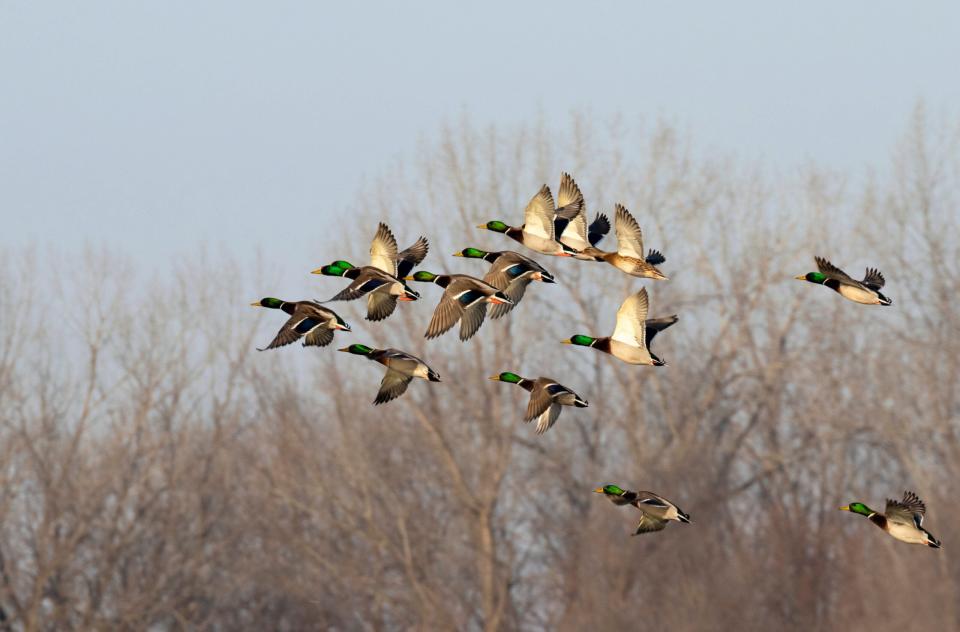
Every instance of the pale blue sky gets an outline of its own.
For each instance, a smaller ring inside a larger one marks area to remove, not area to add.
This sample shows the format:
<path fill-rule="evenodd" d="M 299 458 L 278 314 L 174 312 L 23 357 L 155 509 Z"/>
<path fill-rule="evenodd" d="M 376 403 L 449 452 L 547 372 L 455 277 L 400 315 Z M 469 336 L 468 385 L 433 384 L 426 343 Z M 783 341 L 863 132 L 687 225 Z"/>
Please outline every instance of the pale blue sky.
<path fill-rule="evenodd" d="M 885 161 L 919 97 L 935 112 L 960 112 L 960 4 L 956 2 L 669 2 L 625 1 L 524 3 L 380 2 L 45 2 L 0 0 L 0 245 L 37 244 L 69 249 L 90 242 L 119 246 L 143 261 L 161 262 L 204 241 L 227 244 L 234 253 L 271 244 L 306 253 L 328 219 L 352 198 L 363 177 L 372 178 L 393 159 L 414 152 L 417 139 L 467 111 L 477 123 L 517 124 L 542 113 L 548 121 L 563 123 L 574 108 L 605 118 L 618 111 L 628 117 L 666 117 L 689 130 L 701 145 L 787 167 L 812 158 L 830 165 L 853 168 Z"/>

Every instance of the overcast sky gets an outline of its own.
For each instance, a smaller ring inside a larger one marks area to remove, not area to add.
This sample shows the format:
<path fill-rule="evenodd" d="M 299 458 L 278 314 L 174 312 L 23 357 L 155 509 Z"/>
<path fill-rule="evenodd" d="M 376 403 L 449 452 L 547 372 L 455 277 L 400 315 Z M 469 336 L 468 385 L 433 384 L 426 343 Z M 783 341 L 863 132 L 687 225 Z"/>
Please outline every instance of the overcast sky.
<path fill-rule="evenodd" d="M 47 2 L 0 0 L 0 245 L 37 244 L 76 249 L 85 242 L 117 245 L 146 262 L 160 262 L 203 241 L 226 244 L 234 252 L 270 244 L 305 252 L 329 218 L 353 196 L 362 178 L 374 178 L 387 162 L 414 151 L 417 139 L 467 111 L 476 122 L 514 124 L 541 114 L 562 124 L 574 108 L 597 115 L 664 116 L 691 131 L 699 144 L 788 167 L 811 158 L 842 168 L 884 161 L 919 97 L 935 112 L 960 113 L 960 2 L 687 2 L 610 0 L 595 2 L 238 2 L 179 1 Z"/>

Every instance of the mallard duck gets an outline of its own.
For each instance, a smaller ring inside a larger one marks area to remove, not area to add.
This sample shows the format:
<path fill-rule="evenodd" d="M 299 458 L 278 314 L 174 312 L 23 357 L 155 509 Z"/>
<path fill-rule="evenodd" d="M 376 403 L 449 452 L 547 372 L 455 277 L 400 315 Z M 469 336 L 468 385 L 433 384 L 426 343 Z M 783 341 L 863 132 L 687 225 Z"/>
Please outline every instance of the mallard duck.
<path fill-rule="evenodd" d="M 885 285 L 885 279 L 881 272 L 874 268 L 867 268 L 864 279 L 860 281 L 855 280 L 824 258 L 816 256 L 815 261 L 819 271 L 796 276 L 795 279 L 826 286 L 835 291 L 845 298 L 854 302 L 862 304 L 890 306 L 893 302 L 878 291 Z"/>
<path fill-rule="evenodd" d="M 468 247 L 452 256 L 482 259 L 492 264 L 482 281 L 503 291 L 504 295 L 512 300 L 513 304 L 502 303 L 493 305 L 490 310 L 490 318 L 497 319 L 509 313 L 522 298 L 528 285 L 533 281 L 540 281 L 546 283 L 555 283 L 553 275 L 535 261 L 521 254 L 511 251 L 489 252 L 474 248 Z"/>
<path fill-rule="evenodd" d="M 560 208 L 555 208 L 553 198 L 548 185 L 543 185 L 539 191 L 526 206 L 524 214 L 524 224 L 519 227 L 512 227 L 499 220 L 495 220 L 477 226 L 480 228 L 503 233 L 534 251 L 553 256 L 573 256 L 577 252 L 556 240 L 555 221 L 559 218 L 569 220 L 579 213 L 580 207 L 576 202 Z"/>
<path fill-rule="evenodd" d="M 419 295 L 400 280 L 425 258 L 429 248 L 427 240 L 422 236 L 412 245 L 398 254 L 397 242 L 387 225 L 381 222 L 370 246 L 371 266 L 357 267 L 346 261 L 338 260 L 311 273 L 332 276 L 343 276 L 354 281 L 328 301 L 353 300 L 367 295 L 368 310 L 367 319 L 373 321 L 383 320 L 392 314 L 395 309 L 397 301 L 411 301 L 419 299 Z"/>
<path fill-rule="evenodd" d="M 647 321 L 648 305 L 647 289 L 643 288 L 637 293 L 628 297 L 618 309 L 615 330 L 611 337 L 595 337 L 579 334 L 562 341 L 565 344 L 591 347 L 609 354 L 629 364 L 663 366 L 667 363 L 650 351 L 650 344 L 657 333 L 677 322 L 678 316 L 674 315 Z"/>
<path fill-rule="evenodd" d="M 328 309 L 313 301 L 290 302 L 275 298 L 268 297 L 251 303 L 252 306 L 279 309 L 290 315 L 273 340 L 267 347 L 257 350 L 262 351 L 288 345 L 305 336 L 303 346 L 326 346 L 332 341 L 336 330 L 351 331 L 350 326 L 332 310 Z"/>
<path fill-rule="evenodd" d="M 685 523 L 691 523 L 690 516 L 670 501 L 657 494 L 647 491 L 627 491 L 614 484 L 609 484 L 592 490 L 596 493 L 601 493 L 617 506 L 632 505 L 641 511 L 641 518 L 633 535 L 662 530 L 666 527 L 668 521 L 673 520 Z"/>
<path fill-rule="evenodd" d="M 444 288 L 444 292 L 435 310 L 424 337 L 431 339 L 439 336 L 447 331 L 460 321 L 461 325 L 459 334 L 461 341 L 466 341 L 476 333 L 482 324 L 486 315 L 488 303 L 513 305 L 513 300 L 495 287 L 479 279 L 463 274 L 438 275 L 425 271 L 418 271 L 414 275 L 405 277 L 405 280 L 434 283 Z"/>
<path fill-rule="evenodd" d="M 610 231 L 610 222 L 606 215 L 598 214 L 588 228 L 586 220 L 587 216 L 582 194 L 574 179 L 567 173 L 562 173 L 561 178 L 561 183 L 558 195 L 558 203 L 562 208 L 572 204 L 580 205 L 579 212 L 568 220 L 559 216 L 555 221 L 555 233 L 562 244 L 567 246 L 577 252 L 573 256 L 579 260 L 602 261 L 601 257 L 604 253 L 596 248 L 596 244 Z"/>
<path fill-rule="evenodd" d="M 433 382 L 441 382 L 439 374 L 420 359 L 408 353 L 392 348 L 376 349 L 360 344 L 353 344 L 338 351 L 364 356 L 368 359 L 383 364 L 387 369 L 373 404 L 378 405 L 392 400 L 403 394 L 414 377 L 420 378 Z"/>
<path fill-rule="evenodd" d="M 933 548 L 941 548 L 941 543 L 922 526 L 926 509 L 925 504 L 914 492 L 906 491 L 901 501 L 887 499 L 884 514 L 879 514 L 861 502 L 854 502 L 839 509 L 865 516 L 873 523 L 898 540 L 909 543 L 926 545 Z"/>
<path fill-rule="evenodd" d="M 489 378 L 490 380 L 513 383 L 530 392 L 530 397 L 524 418 L 525 423 L 537 418 L 536 434 L 541 434 L 554 425 L 561 411 L 561 406 L 573 406 L 581 408 L 588 407 L 588 402 L 568 388 L 558 383 L 554 378 L 540 377 L 533 380 L 521 377 L 513 372 L 503 372 Z"/>
<path fill-rule="evenodd" d="M 633 276 L 658 280 L 664 280 L 669 279 L 655 267 L 667 259 L 657 250 L 650 250 L 647 255 L 643 254 L 643 243 L 642 232 L 634 217 L 622 205 L 618 204 L 615 207 L 615 217 L 614 222 L 618 245 L 617 252 L 608 252 L 596 251 L 595 258 L 607 262 L 622 271 Z"/>

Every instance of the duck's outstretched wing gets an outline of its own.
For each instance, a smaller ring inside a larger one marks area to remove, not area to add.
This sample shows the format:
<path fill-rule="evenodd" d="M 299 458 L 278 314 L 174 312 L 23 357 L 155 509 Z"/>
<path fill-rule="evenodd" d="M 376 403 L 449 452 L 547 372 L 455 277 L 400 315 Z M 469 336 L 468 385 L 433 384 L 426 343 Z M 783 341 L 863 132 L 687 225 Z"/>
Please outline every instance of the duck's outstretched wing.
<path fill-rule="evenodd" d="M 406 375 L 397 371 L 388 368 L 382 381 L 374 403 L 376 405 L 391 401 L 404 393 L 412 380 L 412 376 Z"/>
<path fill-rule="evenodd" d="M 838 281 L 844 284 L 856 286 L 861 286 L 860 282 L 855 280 L 823 257 L 815 256 L 814 259 L 819 271 L 827 277 Z"/>
<path fill-rule="evenodd" d="M 593 221 L 590 225 L 587 231 L 587 239 L 591 246 L 595 246 L 604 236 L 608 234 L 611 228 L 609 218 L 604 214 L 598 213 Z"/>
<path fill-rule="evenodd" d="M 867 268 L 864 279 L 862 280 L 862 284 L 875 291 L 879 291 L 885 284 L 885 279 L 882 273 L 875 268 Z"/>
<path fill-rule="evenodd" d="M 421 235 L 414 244 L 399 253 L 397 261 L 397 277 L 402 278 L 409 275 L 411 271 L 425 259 L 429 250 L 429 241 Z"/>
<path fill-rule="evenodd" d="M 636 220 L 623 205 L 616 204 L 614 224 L 618 243 L 617 252 L 622 256 L 629 257 L 640 260 L 645 260 L 642 232 Z"/>
<path fill-rule="evenodd" d="M 371 265 L 391 275 L 397 276 L 397 263 L 398 249 L 396 240 L 386 223 L 380 222 L 376 233 L 370 247 L 370 251 Z"/>
<path fill-rule="evenodd" d="M 648 311 L 648 297 L 646 287 L 628 297 L 618 309 L 615 329 L 611 339 L 633 346 L 637 346 L 641 348 L 646 348 L 646 331 L 645 324 Z"/>
<path fill-rule="evenodd" d="M 898 501 L 897 500 L 887 499 L 886 506 L 884 514 L 888 520 L 905 524 L 912 524 L 919 528 L 921 528 L 926 509 L 925 504 L 916 494 L 910 491 L 906 491 L 902 500 Z"/>
<path fill-rule="evenodd" d="M 646 338 L 645 343 L 649 349 L 655 336 L 660 332 L 678 322 L 678 315 L 672 315 L 655 319 L 650 319 L 646 320 L 644 325 Z"/>

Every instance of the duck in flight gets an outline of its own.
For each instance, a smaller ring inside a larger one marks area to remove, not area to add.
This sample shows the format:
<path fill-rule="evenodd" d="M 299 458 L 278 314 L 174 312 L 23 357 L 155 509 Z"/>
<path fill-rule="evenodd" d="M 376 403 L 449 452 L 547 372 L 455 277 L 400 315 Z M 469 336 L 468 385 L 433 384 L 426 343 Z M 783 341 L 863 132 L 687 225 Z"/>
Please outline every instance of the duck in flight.
<path fill-rule="evenodd" d="M 291 315 L 268 346 L 257 351 L 262 351 L 288 345 L 304 337 L 303 346 L 327 346 L 333 339 L 335 331 L 340 330 L 350 332 L 351 328 L 338 314 L 316 302 L 307 300 L 291 302 L 267 296 L 259 301 L 252 302 L 251 306 L 278 309 Z"/>
<path fill-rule="evenodd" d="M 393 348 L 377 349 L 360 344 L 355 344 L 337 350 L 339 351 L 359 355 L 384 365 L 387 370 L 381 382 L 380 388 L 373 403 L 377 405 L 391 401 L 404 393 L 414 377 L 434 382 L 440 382 L 440 375 L 419 358 L 408 353 Z"/>
<path fill-rule="evenodd" d="M 824 258 L 816 256 L 815 261 L 819 271 L 796 276 L 795 279 L 825 286 L 835 291 L 848 300 L 861 304 L 890 306 L 893 302 L 879 291 L 885 284 L 885 279 L 882 273 L 874 268 L 867 268 L 864 279 L 858 282 Z"/>
<path fill-rule="evenodd" d="M 554 378 L 542 377 L 534 379 L 528 379 L 511 372 L 503 372 L 488 379 L 492 380 L 515 384 L 530 392 L 530 397 L 523 421 L 529 422 L 537 418 L 536 434 L 541 434 L 553 426 L 560 414 L 562 406 L 573 406 L 584 409 L 589 403 L 570 389 L 560 384 Z"/>
<path fill-rule="evenodd" d="M 592 490 L 596 493 L 601 493 L 614 504 L 619 506 L 632 505 L 641 511 L 641 518 L 633 535 L 663 530 L 671 520 L 690 524 L 690 515 L 684 512 L 672 502 L 657 494 L 647 491 L 627 491 L 612 483 Z"/>
<path fill-rule="evenodd" d="M 509 313 L 522 299 L 529 284 L 534 281 L 553 284 L 555 280 L 552 274 L 537 262 L 519 253 L 511 251 L 488 252 L 480 249 L 468 247 L 452 256 L 484 260 L 492 264 L 482 281 L 501 290 L 514 304 L 504 303 L 494 304 L 490 309 L 490 318 L 497 319 Z"/>
<path fill-rule="evenodd" d="M 923 526 L 923 521 L 926 510 L 925 504 L 914 492 L 906 491 L 901 501 L 887 499 L 884 513 L 876 512 L 861 502 L 854 502 L 839 509 L 865 516 L 873 523 L 896 539 L 907 543 L 924 545 L 934 548 L 941 548 L 941 543 L 928 531 Z"/>
<path fill-rule="evenodd" d="M 497 288 L 481 280 L 468 275 L 458 274 L 439 275 L 426 271 L 418 271 L 414 275 L 405 277 L 405 280 L 433 283 L 445 289 L 435 310 L 424 337 L 431 339 L 441 335 L 450 329 L 459 321 L 460 325 L 459 337 L 462 342 L 470 339 L 479 329 L 485 319 L 488 304 L 498 304 L 513 305 L 514 301 Z"/>
<path fill-rule="evenodd" d="M 647 320 L 649 304 L 647 291 L 645 287 L 638 292 L 628 297 L 621 305 L 617 312 L 615 329 L 612 336 L 602 337 L 594 337 L 578 333 L 562 343 L 590 347 L 609 354 L 628 364 L 662 366 L 667 363 L 650 351 L 650 344 L 657 333 L 675 324 L 679 320 L 677 315 Z"/>
<path fill-rule="evenodd" d="M 477 226 L 480 228 L 502 233 L 529 248 L 542 254 L 557 256 L 572 256 L 576 254 L 575 250 L 557 240 L 556 223 L 558 219 L 570 220 L 580 212 L 582 204 L 582 197 L 569 199 L 564 197 L 559 208 L 555 207 L 553 197 L 548 186 L 544 184 L 527 205 L 524 212 L 524 224 L 518 227 L 512 227 L 499 220 L 494 220 Z M 568 191 L 564 191 L 565 197 Z"/>
<path fill-rule="evenodd" d="M 370 247 L 371 265 L 359 267 L 341 259 L 311 272 L 329 276 L 340 276 L 351 279 L 352 283 L 327 301 L 347 301 L 366 296 L 368 308 L 367 319 L 373 321 L 383 320 L 392 314 L 398 301 L 415 301 L 420 296 L 400 279 L 407 274 L 426 257 L 429 247 L 427 240 L 421 236 L 413 245 L 399 253 L 395 237 L 387 225 L 381 222 Z"/>

